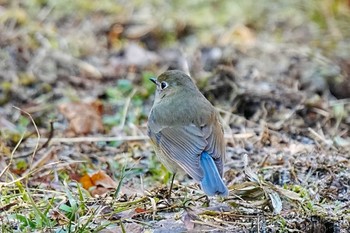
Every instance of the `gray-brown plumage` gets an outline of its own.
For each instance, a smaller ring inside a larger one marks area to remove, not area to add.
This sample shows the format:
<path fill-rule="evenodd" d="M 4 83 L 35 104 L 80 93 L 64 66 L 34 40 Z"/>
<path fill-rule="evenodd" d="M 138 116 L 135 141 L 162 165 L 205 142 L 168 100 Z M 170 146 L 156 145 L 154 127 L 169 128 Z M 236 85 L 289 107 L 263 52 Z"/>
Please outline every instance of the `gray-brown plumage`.
<path fill-rule="evenodd" d="M 225 154 L 225 144 L 223 134 L 223 130 L 220 122 L 219 115 L 215 109 L 211 104 L 200 92 L 190 77 L 181 71 L 174 70 L 163 73 L 157 79 L 151 79 L 157 86 L 155 101 L 149 116 L 148 127 L 148 134 L 153 142 L 156 153 L 161 162 L 173 173 L 181 171 L 185 172 L 198 182 L 200 182 L 203 189 L 208 195 L 227 195 L 228 191 L 221 178 L 223 174 L 223 165 Z"/>

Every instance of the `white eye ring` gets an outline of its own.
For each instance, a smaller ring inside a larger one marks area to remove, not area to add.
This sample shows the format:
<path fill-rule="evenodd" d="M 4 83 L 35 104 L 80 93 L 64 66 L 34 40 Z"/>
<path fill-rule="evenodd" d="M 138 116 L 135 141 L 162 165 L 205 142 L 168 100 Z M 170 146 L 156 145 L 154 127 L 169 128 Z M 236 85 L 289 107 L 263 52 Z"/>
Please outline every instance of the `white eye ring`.
<path fill-rule="evenodd" d="M 163 81 L 160 83 L 160 87 L 162 90 L 168 87 L 168 83 L 164 81 Z"/>

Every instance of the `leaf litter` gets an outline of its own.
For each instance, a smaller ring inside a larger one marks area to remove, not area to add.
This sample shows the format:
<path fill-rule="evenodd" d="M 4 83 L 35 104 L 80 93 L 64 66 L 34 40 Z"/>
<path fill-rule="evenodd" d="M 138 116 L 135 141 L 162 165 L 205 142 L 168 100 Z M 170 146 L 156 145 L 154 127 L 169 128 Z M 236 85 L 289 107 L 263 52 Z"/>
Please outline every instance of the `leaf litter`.
<path fill-rule="evenodd" d="M 65 232 L 270 232 L 348 232 L 350 223 L 349 104 L 349 49 L 347 39 L 350 32 L 347 27 L 349 7 L 344 0 L 329 7 L 330 1 L 311 1 L 303 6 L 280 0 L 273 7 L 268 3 L 254 3 L 260 6 L 251 7 L 253 0 L 236 3 L 225 1 L 217 5 L 188 3 L 182 0 L 180 5 L 171 4 L 158 14 L 152 14 L 159 3 L 140 4 L 133 0 L 127 7 L 117 3 L 112 7 L 109 2 L 92 3 L 74 2 L 68 10 L 64 3 L 21 1 L 12 4 L 8 1 L 1 2 L 1 11 L 7 13 L 0 17 L 1 44 L 0 85 L 0 219 L 2 232 L 44 231 Z M 154 88 L 147 80 L 167 69 L 179 69 L 190 72 L 202 92 L 217 108 L 223 118 L 227 145 L 227 155 L 225 179 L 231 192 L 227 198 L 207 198 L 190 178 L 180 174 L 176 177 L 174 191 L 170 199 L 166 199 L 170 175 L 156 158 L 146 135 L 147 117 L 152 104 Z M 211 17 L 212 7 L 223 11 L 220 17 Z M 189 11 L 195 4 L 197 11 Z"/>

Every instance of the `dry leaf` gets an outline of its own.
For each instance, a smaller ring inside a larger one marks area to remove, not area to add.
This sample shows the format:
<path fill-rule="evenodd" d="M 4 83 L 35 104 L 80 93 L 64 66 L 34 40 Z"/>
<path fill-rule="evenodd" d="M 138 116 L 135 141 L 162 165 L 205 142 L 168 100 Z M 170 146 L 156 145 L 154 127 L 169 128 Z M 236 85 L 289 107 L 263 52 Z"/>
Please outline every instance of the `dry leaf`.
<path fill-rule="evenodd" d="M 60 112 L 68 119 L 69 123 L 69 130 L 73 132 L 76 135 L 92 133 L 101 132 L 103 131 L 102 116 L 102 111 L 103 105 L 98 101 L 90 103 L 83 103 L 79 102 L 67 103 L 62 104 L 58 107 Z"/>
<path fill-rule="evenodd" d="M 248 155 L 246 154 L 245 153 L 243 157 L 244 167 L 244 172 L 249 180 L 253 182 L 260 183 L 260 180 L 257 174 L 253 172 L 251 168 L 248 165 L 249 161 L 248 163 Z"/>
<path fill-rule="evenodd" d="M 277 186 L 274 186 L 274 190 L 280 194 L 281 195 L 289 199 L 301 202 L 303 201 L 303 198 L 302 198 L 295 192 L 281 188 Z"/>
<path fill-rule="evenodd" d="M 137 207 L 136 209 L 135 207 L 135 212 L 137 213 L 141 213 L 146 212 L 146 209 L 141 208 Z"/>
<path fill-rule="evenodd" d="M 84 189 L 88 190 L 92 187 L 94 186 L 90 177 L 87 173 L 86 175 L 82 176 L 84 177 L 81 177 L 79 181 L 82 185 Z"/>
<path fill-rule="evenodd" d="M 109 192 L 110 191 L 112 190 L 110 189 L 109 189 L 102 187 L 98 186 L 100 187 L 97 187 L 93 189 L 90 190 L 91 195 L 94 197 L 102 196 L 103 195 Z"/>
<path fill-rule="evenodd" d="M 116 188 L 117 186 L 116 182 L 113 181 L 111 177 L 109 177 L 106 173 L 102 171 L 98 171 L 90 176 L 90 175 L 87 174 L 80 178 L 79 182 L 80 182 L 85 189 L 89 190 L 92 195 L 94 196 L 98 195 L 102 195 L 109 191 L 110 191 Z"/>
<path fill-rule="evenodd" d="M 99 171 L 97 172 L 91 176 L 92 183 L 96 186 L 101 186 L 105 188 L 108 188 L 113 189 L 117 187 L 117 184 L 113 181 L 111 177 L 109 177 L 106 173 L 102 171 Z"/>

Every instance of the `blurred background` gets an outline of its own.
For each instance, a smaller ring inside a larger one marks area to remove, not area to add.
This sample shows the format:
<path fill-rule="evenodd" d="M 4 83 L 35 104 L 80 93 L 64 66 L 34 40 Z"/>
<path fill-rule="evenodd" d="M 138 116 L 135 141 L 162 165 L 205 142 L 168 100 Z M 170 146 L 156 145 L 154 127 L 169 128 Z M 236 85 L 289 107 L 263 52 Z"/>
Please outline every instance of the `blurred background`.
<path fill-rule="evenodd" d="M 2 115 L 8 117 L 11 122 L 17 121 L 19 116 L 13 113 L 12 105 L 19 106 L 40 117 L 36 119 L 39 126 L 47 124 L 49 118 L 56 118 L 55 103 L 77 100 L 102 100 L 112 117 L 105 117 L 104 123 L 111 127 L 124 122 L 119 117 L 126 98 L 132 94 L 132 101 L 126 122 L 142 125 L 146 118 L 152 101 L 150 96 L 154 90 L 148 78 L 159 74 L 166 69 L 179 69 L 190 72 L 205 95 L 226 110 L 248 116 L 254 114 L 254 109 L 240 108 L 242 101 L 237 101 L 237 96 L 249 91 L 252 96 L 262 88 L 255 85 L 256 81 L 265 87 L 265 92 L 271 92 L 270 82 L 296 90 L 301 89 L 322 95 L 329 92 L 337 98 L 349 98 L 349 63 L 350 3 L 344 0 L 278 1 L 181 1 L 113 1 L 109 0 L 93 1 L 62 1 L 48 0 L 9 1 L 1 0 L 0 5 L 0 43 L 1 49 L 0 78 L 1 82 L 0 103 Z M 254 100 L 247 100 L 251 106 Z M 236 104 L 238 109 L 231 109 Z"/>

